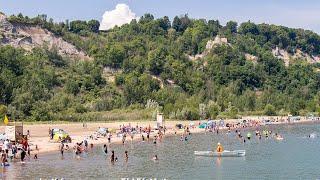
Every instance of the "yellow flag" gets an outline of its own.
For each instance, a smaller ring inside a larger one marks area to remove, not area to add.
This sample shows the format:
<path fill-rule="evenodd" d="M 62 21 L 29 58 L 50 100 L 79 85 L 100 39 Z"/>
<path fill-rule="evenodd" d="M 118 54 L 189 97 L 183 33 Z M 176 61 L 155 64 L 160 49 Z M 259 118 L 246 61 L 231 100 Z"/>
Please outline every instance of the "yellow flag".
<path fill-rule="evenodd" d="M 9 122 L 9 120 L 7 116 L 8 115 L 5 115 L 4 119 L 4 123 L 6 126 Z"/>

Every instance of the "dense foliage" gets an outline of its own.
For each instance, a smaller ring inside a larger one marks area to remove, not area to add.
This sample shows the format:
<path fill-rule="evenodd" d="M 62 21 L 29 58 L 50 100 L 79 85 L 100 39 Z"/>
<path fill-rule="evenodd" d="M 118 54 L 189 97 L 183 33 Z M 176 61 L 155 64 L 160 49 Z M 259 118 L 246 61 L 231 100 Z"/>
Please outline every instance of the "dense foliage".
<path fill-rule="evenodd" d="M 247 22 L 243 23 L 238 27 L 238 23 L 231 21 L 223 26 L 216 20 L 191 19 L 186 15 L 179 17 L 175 17 L 171 23 L 168 17 L 156 19 L 150 14 L 143 15 L 138 22 L 134 19 L 131 23 L 103 32 L 98 32 L 99 22 L 94 20 L 88 21 L 75 21 L 55 24 L 51 18 L 48 22 L 45 14 L 31 19 L 20 14 L 9 18 L 10 22 L 42 26 L 88 53 L 95 60 L 91 61 L 74 61 L 58 55 L 56 51 L 43 48 L 36 48 L 30 53 L 8 46 L 0 47 L 0 68 L 1 72 L 0 81 L 0 113 L 8 113 L 16 119 L 47 120 L 89 120 L 95 112 L 103 112 L 115 109 L 147 109 L 152 115 L 155 109 L 163 112 L 167 118 L 176 119 L 191 119 L 225 117 L 237 117 L 238 114 L 295 115 L 311 112 L 320 112 L 320 77 L 318 64 L 309 64 L 303 61 L 297 61 L 286 68 L 283 61 L 276 58 L 272 55 L 271 50 L 278 47 L 292 53 L 298 49 L 311 55 L 320 55 L 320 36 L 308 30 L 294 29 L 280 26 Z M 207 40 L 213 39 L 218 35 L 227 38 L 230 44 L 221 44 L 212 49 L 204 58 L 193 61 L 189 60 L 187 55 L 193 55 L 204 52 Z M 114 70 L 114 81 L 108 80 L 103 72 L 106 68 Z M 252 54 L 258 58 L 257 62 L 249 61 L 244 57 L 246 53 Z"/>

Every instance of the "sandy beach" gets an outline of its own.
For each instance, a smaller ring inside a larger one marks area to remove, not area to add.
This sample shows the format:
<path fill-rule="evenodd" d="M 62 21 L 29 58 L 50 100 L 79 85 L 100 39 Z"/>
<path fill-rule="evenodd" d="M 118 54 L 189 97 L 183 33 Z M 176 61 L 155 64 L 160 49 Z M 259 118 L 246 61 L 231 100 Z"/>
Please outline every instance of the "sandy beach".
<path fill-rule="evenodd" d="M 62 129 L 69 133 L 73 142 L 68 144 L 71 148 L 76 142 L 82 142 L 86 138 L 95 133 L 99 127 L 103 127 L 115 129 L 119 131 L 120 125 L 126 125 L 130 124 L 135 127 L 136 125 L 144 127 L 148 127 L 149 125 L 153 128 L 157 123 L 154 121 L 137 121 L 133 122 L 112 122 L 104 123 L 100 122 L 94 123 L 86 123 L 87 127 L 84 128 L 82 123 L 55 124 L 44 124 L 24 125 L 24 135 L 29 129 L 30 133 L 29 143 L 32 150 L 34 150 L 36 144 L 40 150 L 36 153 L 46 153 L 56 151 L 58 152 L 60 143 L 55 142 L 49 139 L 49 128 L 57 128 Z M 181 134 L 185 131 L 181 130 L 177 130 L 175 127 L 176 124 L 188 125 L 192 122 L 195 124 L 195 128 L 190 128 L 191 133 L 198 133 L 205 132 L 205 129 L 198 128 L 199 123 L 200 121 L 166 121 L 165 125 L 167 129 L 166 136 L 173 135 L 177 132 L 177 134 Z M 89 139 L 88 142 L 95 145 L 102 144 L 107 144 L 107 137 L 101 137 L 99 138 Z M 118 137 L 114 133 L 112 137 L 111 143 L 121 143 L 123 137 Z M 242 122 L 244 119 L 238 119 L 234 120 L 225 120 L 225 123 L 229 123 Z M 303 123 L 313 121 L 303 118 L 299 121 L 293 122 L 290 123 Z M 289 122 L 284 121 L 279 122 L 271 122 L 271 124 L 285 124 Z M 134 136 L 134 140 L 141 140 L 140 134 Z M 0 126 L 0 132 L 5 132 L 5 126 Z M 257 119 L 257 117 L 246 117 L 246 119 L 251 120 Z M 127 141 L 132 141 L 128 136 Z M 225 127 L 220 129 L 225 129 Z M 261 119 L 261 117 L 258 118 Z"/>

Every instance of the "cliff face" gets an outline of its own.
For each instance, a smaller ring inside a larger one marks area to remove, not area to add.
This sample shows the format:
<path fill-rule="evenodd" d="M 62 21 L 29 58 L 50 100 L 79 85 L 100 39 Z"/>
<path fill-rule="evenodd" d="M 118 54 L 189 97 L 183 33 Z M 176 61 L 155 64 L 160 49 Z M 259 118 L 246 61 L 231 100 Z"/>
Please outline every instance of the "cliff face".
<path fill-rule="evenodd" d="M 8 21 L 6 16 L 0 13 L 0 45 L 10 45 L 14 47 L 20 47 L 28 51 L 32 50 L 33 48 L 38 47 L 45 46 L 51 49 L 55 48 L 60 55 L 67 57 L 80 59 L 85 60 L 89 60 L 92 58 L 88 57 L 84 51 L 79 50 L 72 44 L 67 42 L 60 37 L 55 36 L 54 34 L 49 31 L 38 26 L 34 26 L 21 24 L 13 24 Z"/>

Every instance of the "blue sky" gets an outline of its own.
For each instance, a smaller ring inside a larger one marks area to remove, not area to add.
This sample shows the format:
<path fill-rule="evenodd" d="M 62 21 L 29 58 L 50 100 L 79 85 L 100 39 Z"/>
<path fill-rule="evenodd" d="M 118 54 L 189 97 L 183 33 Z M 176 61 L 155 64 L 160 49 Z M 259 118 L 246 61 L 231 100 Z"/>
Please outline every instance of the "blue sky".
<path fill-rule="evenodd" d="M 22 13 L 31 17 L 40 14 L 46 14 L 51 17 L 56 21 L 62 21 L 66 19 L 72 20 L 77 19 L 87 20 L 92 19 L 102 20 L 102 16 L 104 12 L 113 10 L 118 3 L 122 3 L 127 4 L 130 8 L 137 16 L 141 16 L 145 13 L 152 13 L 156 17 L 160 17 L 167 15 L 171 18 L 177 15 L 188 13 L 190 17 L 196 18 L 217 19 L 223 24 L 230 20 L 234 20 L 238 22 L 242 22 L 250 20 L 257 23 L 266 23 L 282 25 L 298 28 L 310 29 L 320 34 L 320 0 L 235 0 L 50 0 L 6 0 L 8 1 L 0 0 L 0 10 L 8 15 Z"/>

